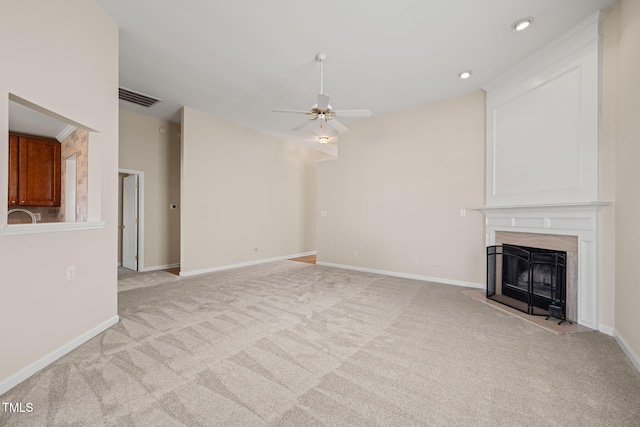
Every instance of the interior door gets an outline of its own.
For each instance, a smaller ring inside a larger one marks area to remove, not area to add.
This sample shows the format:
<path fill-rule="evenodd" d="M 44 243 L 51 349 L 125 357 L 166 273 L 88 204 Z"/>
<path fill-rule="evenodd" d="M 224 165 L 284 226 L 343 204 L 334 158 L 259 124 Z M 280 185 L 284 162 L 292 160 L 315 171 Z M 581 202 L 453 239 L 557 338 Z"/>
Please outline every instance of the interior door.
<path fill-rule="evenodd" d="M 135 174 L 124 177 L 123 182 L 123 200 L 122 249 L 122 265 L 129 269 L 138 271 L 138 175 Z"/>

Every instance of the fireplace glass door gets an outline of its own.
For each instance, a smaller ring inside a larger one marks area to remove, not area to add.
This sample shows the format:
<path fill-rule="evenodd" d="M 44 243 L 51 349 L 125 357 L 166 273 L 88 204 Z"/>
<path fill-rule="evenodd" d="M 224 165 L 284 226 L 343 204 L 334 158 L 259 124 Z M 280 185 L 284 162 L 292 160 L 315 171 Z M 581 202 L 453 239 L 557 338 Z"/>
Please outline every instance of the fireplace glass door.
<path fill-rule="evenodd" d="M 552 316 L 564 320 L 566 319 L 566 252 L 504 244 L 487 247 L 487 298 L 504 304 L 529 314 L 536 315 Z"/>

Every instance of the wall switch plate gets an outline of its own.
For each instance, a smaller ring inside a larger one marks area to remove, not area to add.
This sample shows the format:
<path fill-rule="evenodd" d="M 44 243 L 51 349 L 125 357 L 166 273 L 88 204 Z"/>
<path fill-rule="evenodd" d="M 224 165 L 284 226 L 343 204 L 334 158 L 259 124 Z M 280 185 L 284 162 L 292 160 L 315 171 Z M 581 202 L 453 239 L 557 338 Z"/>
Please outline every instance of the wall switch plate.
<path fill-rule="evenodd" d="M 67 269 L 67 280 L 70 281 L 75 279 L 75 266 L 69 266 Z"/>
<path fill-rule="evenodd" d="M 37 221 L 41 221 L 41 213 L 39 212 L 35 212 L 34 215 Z"/>
<path fill-rule="evenodd" d="M 466 215 L 466 209 L 460 209 L 460 215 L 461 217 L 465 217 Z"/>

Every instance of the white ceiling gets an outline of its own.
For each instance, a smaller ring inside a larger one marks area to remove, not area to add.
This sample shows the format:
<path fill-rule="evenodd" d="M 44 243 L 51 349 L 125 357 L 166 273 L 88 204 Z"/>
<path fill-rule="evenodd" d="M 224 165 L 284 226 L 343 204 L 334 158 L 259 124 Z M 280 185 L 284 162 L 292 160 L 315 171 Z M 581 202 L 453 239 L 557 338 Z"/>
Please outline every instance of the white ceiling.
<path fill-rule="evenodd" d="M 477 90 L 513 65 L 600 9 L 608 8 L 615 0 L 340 0 L 307 1 L 303 0 L 192 0 L 188 1 L 154 0 L 96 0 L 120 27 L 120 85 L 164 100 L 147 109 L 120 100 L 123 108 L 178 122 L 180 107 L 188 106 L 263 132 L 287 139 L 319 145 L 309 140 L 330 130 L 315 127 L 299 132 L 290 131 L 306 117 L 270 112 L 274 108 L 308 110 L 315 101 L 319 90 L 320 68 L 314 57 L 319 52 L 326 52 L 324 92 L 330 95 L 333 109 L 372 109 L 373 117 L 460 95 Z M 527 15 L 535 18 L 534 24 L 526 31 L 516 32 L 511 29 L 512 22 Z M 471 69 L 474 75 L 468 80 L 458 79 L 458 72 Z M 346 125 L 357 119 L 343 119 Z"/>
<path fill-rule="evenodd" d="M 68 135 L 67 131 L 70 125 L 50 115 L 45 114 L 22 104 L 9 99 L 9 131 L 14 133 L 52 138 L 56 138 L 64 134 Z"/>

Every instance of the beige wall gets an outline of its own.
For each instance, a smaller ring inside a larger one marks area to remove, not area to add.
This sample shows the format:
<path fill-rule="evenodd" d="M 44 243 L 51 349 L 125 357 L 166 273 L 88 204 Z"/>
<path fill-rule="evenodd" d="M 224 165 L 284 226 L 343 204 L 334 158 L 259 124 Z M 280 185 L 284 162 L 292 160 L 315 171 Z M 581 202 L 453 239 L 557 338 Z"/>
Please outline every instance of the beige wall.
<path fill-rule="evenodd" d="M 9 236 L 0 236 L 0 268 L 2 275 L 0 282 L 0 326 L 0 390 L 20 378 L 25 373 L 78 344 L 80 340 L 91 337 L 105 325 L 117 320 L 117 281 L 114 263 L 116 251 L 116 227 L 118 111 L 118 29 L 95 2 L 82 0 L 58 0 L 48 1 L 25 0 L 17 2 L 3 2 L 0 18 L 0 51 L 3 59 L 0 83 L 0 134 L 7 136 L 8 94 L 13 94 L 96 131 L 94 138 L 90 138 L 90 172 L 93 182 L 90 186 L 89 218 L 106 221 L 103 229 Z M 2 166 L 0 176 L 0 200 L 7 200 L 7 168 Z M 0 164 L 7 165 L 7 137 L 0 139 Z M 66 281 L 67 266 L 75 266 L 75 280 Z M 0 207 L 0 227 L 6 222 L 6 205 Z"/>
<path fill-rule="evenodd" d="M 320 162 L 318 166 L 318 210 L 328 214 L 318 218 L 318 260 L 322 262 L 436 278 L 479 285 L 485 282 L 485 242 L 483 213 L 469 209 L 484 205 L 485 155 L 484 135 L 485 129 L 484 92 L 476 92 L 465 96 L 352 124 L 349 131 L 339 138 L 338 159 Z M 466 209 L 466 217 L 460 217 L 460 209 Z"/>
<path fill-rule="evenodd" d="M 315 210 L 315 163 L 320 154 L 306 147 L 257 132 L 185 106 L 182 117 L 181 248 L 181 274 L 185 274 L 302 253 L 315 250 L 314 234 L 315 218 L 307 213 Z"/>
<path fill-rule="evenodd" d="M 180 239 L 180 125 L 167 121 L 121 109 L 120 114 L 119 168 L 144 171 L 144 248 L 143 257 L 144 269 L 160 268 L 180 263 L 179 243 Z M 121 232 L 118 232 L 118 262 L 121 263 Z M 169 209 L 170 204 L 177 204 L 179 209 Z M 165 134 L 161 133 L 160 129 L 165 129 Z M 121 207 L 120 201 L 118 205 L 120 211 Z"/>
<path fill-rule="evenodd" d="M 601 95 L 599 150 L 598 154 L 599 158 L 599 200 L 607 202 L 614 202 L 616 189 L 616 166 L 615 162 L 616 146 L 616 133 L 615 129 L 616 117 L 616 87 L 615 82 L 617 71 L 617 50 L 618 46 L 617 31 L 617 7 L 605 15 L 601 28 L 602 40 Z M 615 330 L 615 289 L 616 239 L 615 216 L 616 203 L 601 210 L 600 249 L 601 256 L 600 275 L 600 299 L 601 303 L 600 324 L 609 326 Z"/>
<path fill-rule="evenodd" d="M 615 135 L 616 146 L 615 159 L 615 223 L 616 227 L 615 240 L 615 328 L 617 333 L 635 355 L 637 363 L 640 363 L 640 313 L 638 306 L 640 299 L 640 281 L 638 275 L 637 258 L 640 253 L 640 229 L 637 224 L 640 217 L 640 124 L 640 84 L 638 80 L 640 73 L 640 0 L 621 0 L 610 13 L 605 22 L 605 39 L 617 39 L 617 49 L 610 52 L 609 61 L 618 61 L 613 72 L 608 74 L 602 86 L 615 95 L 615 102 L 607 105 L 609 109 L 614 109 L 613 115 L 607 110 L 603 110 L 603 115 L 616 120 L 609 131 Z"/>

